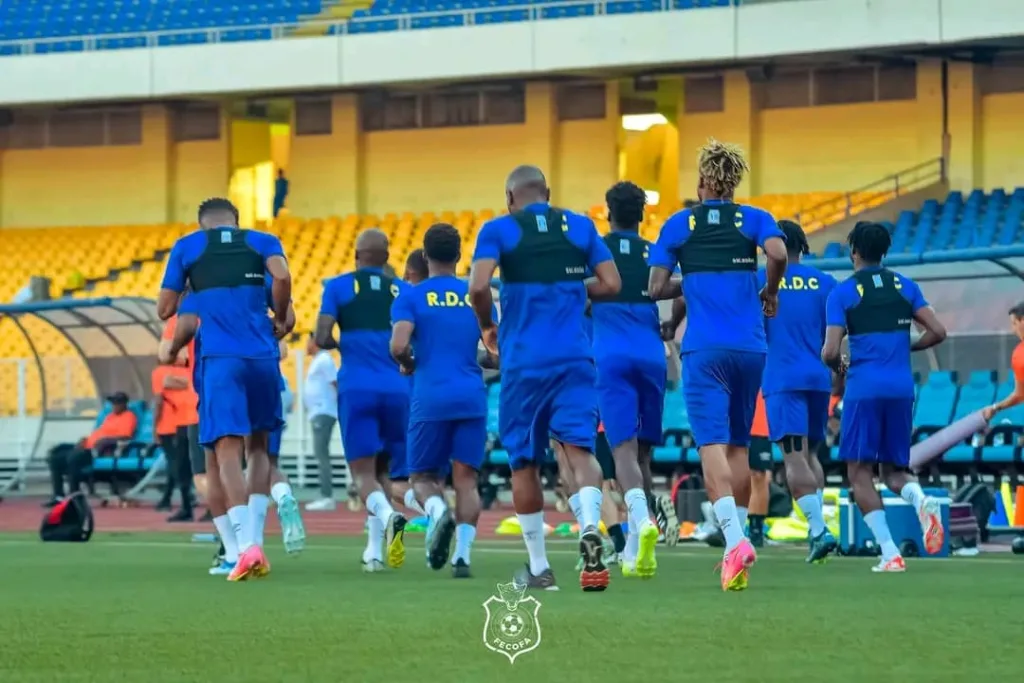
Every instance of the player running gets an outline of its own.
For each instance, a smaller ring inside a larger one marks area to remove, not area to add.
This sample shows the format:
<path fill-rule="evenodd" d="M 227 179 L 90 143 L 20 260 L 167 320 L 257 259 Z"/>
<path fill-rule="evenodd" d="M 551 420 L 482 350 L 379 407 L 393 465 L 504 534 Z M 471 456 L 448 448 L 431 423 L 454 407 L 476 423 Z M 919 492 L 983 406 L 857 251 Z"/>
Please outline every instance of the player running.
<path fill-rule="evenodd" d="M 741 525 L 737 504 L 746 507 L 749 496 L 748 448 L 753 417 L 766 351 L 763 316 L 775 316 L 778 290 L 786 265 L 786 246 L 771 214 L 760 209 L 736 204 L 732 197 L 748 167 L 739 148 L 712 140 L 699 152 L 698 163 L 700 205 L 678 212 L 667 220 L 651 253 L 650 297 L 665 300 L 684 294 L 689 322 L 681 345 L 685 398 L 710 500 L 725 539 L 725 553 L 721 574 L 722 590 L 743 590 L 747 587 L 748 570 L 757 557 Z M 768 259 L 766 285 L 758 292 L 757 269 L 757 246 L 764 250 Z M 682 281 L 670 279 L 676 263 L 681 267 Z"/>
<path fill-rule="evenodd" d="M 585 591 L 603 591 L 610 579 L 602 558 L 602 542 L 598 527 L 602 499 L 600 470 L 593 456 L 597 412 L 592 352 L 582 326 L 587 297 L 615 296 L 622 286 L 613 260 L 590 218 L 549 205 L 550 191 L 540 168 L 521 165 L 508 176 L 505 190 L 509 215 L 490 220 L 479 232 L 470 278 L 470 296 L 486 348 L 500 356 L 502 371 L 498 436 L 509 453 L 514 501 L 530 561 L 519 581 L 532 587 L 553 590 L 558 589 L 545 552 L 543 496 L 539 471 L 550 435 L 565 449 L 580 496 L 584 526 L 579 548 L 586 561 L 579 581 Z M 494 319 L 491 279 L 500 264 L 502 286 L 500 291 L 502 323 L 499 329 Z"/>
<path fill-rule="evenodd" d="M 204 201 L 199 210 L 200 230 L 179 239 L 170 252 L 157 306 L 158 315 L 165 320 L 174 314 L 187 283 L 191 288 L 198 316 L 203 320 L 202 367 L 202 387 L 217 387 L 217 402 L 200 399 L 200 442 L 213 447 L 219 478 L 230 506 L 227 513 L 239 545 L 239 561 L 227 579 L 237 581 L 264 576 L 269 570 L 269 562 L 255 539 L 248 503 L 248 490 L 242 468 L 242 456 L 247 454 L 252 478 L 258 481 L 269 477 L 268 433 L 281 426 L 281 398 L 278 389 L 278 338 L 287 333 L 286 319 L 291 297 L 291 278 L 279 239 L 270 234 L 238 228 L 238 210 L 226 199 L 217 198 Z M 273 277 L 273 320 L 268 319 L 264 284 L 266 271 Z M 176 340 L 169 351 L 172 358 L 177 355 Z"/>
<path fill-rule="evenodd" d="M 430 520 L 427 533 L 429 567 L 440 571 L 448 561 L 453 537 L 456 543 L 451 575 L 455 578 L 470 577 L 470 551 L 481 509 L 477 483 L 485 454 L 487 397 L 481 369 L 477 361 L 480 330 L 469 304 L 468 285 L 454 274 L 462 253 L 459 232 L 449 224 L 435 224 L 425 232 L 423 250 L 429 270 L 429 278 L 401 293 L 392 308 L 393 329 L 390 345 L 391 353 L 405 374 L 414 376 L 408 436 L 409 467 L 414 489 Z M 444 481 L 450 468 L 457 498 L 454 516 L 444 499 Z"/>
<path fill-rule="evenodd" d="M 648 294 L 650 244 L 638 234 L 646 203 L 646 193 L 634 183 L 619 182 L 606 192 L 611 230 L 603 239 L 612 254 L 622 281 L 621 292 L 611 297 L 593 299 L 594 345 L 599 409 L 614 463 L 613 477 L 621 486 L 628 511 L 629 533 L 623 564 L 624 576 L 654 577 L 657 567 L 655 552 L 659 531 L 651 516 L 639 458 L 648 458 L 653 445 L 661 443 L 666 371 L 665 349 L 661 339 L 658 306 Z"/>
<path fill-rule="evenodd" d="M 389 354 L 392 303 L 407 284 L 396 278 L 385 275 L 383 269 L 389 258 L 388 238 L 380 230 L 372 229 L 361 232 L 356 240 L 355 258 L 356 270 L 328 280 L 325 284 L 315 335 L 316 346 L 326 350 L 341 348 L 342 364 L 338 371 L 338 417 L 346 460 L 360 497 L 368 510 L 368 545 L 362 557 L 363 570 L 370 573 L 382 570 L 381 542 L 387 545 L 387 565 L 396 569 L 405 562 L 404 530 L 408 520 L 390 505 L 391 480 L 407 479 L 406 443 L 409 409 L 409 382 Z M 332 337 L 335 325 L 339 330 L 338 342 Z"/>
<path fill-rule="evenodd" d="M 922 526 L 926 551 L 931 555 L 940 551 L 945 540 L 938 501 L 928 497 L 908 470 L 915 391 L 910 352 L 928 349 L 944 341 L 947 332 L 913 280 L 880 265 L 891 244 L 891 236 L 885 225 L 861 221 L 850 232 L 848 241 L 855 274 L 837 286 L 826 301 L 826 339 L 820 355 L 828 366 L 847 375 L 841 420 L 840 460 L 846 461 L 848 478 L 857 503 L 881 551 L 881 559 L 874 572 L 903 572 L 907 567 L 892 538 L 879 493 L 874 486 L 876 466 L 881 480 L 895 493 L 914 506 Z M 841 355 L 842 337 L 849 336 L 849 366 L 845 369 Z M 923 335 L 911 343 L 912 321 L 924 328 Z"/>
<path fill-rule="evenodd" d="M 778 224 L 786 239 L 788 265 L 779 295 L 779 313 L 765 322 L 768 350 L 762 383 L 770 440 L 779 444 L 783 454 L 787 482 L 791 493 L 808 522 L 811 541 L 807 561 L 812 564 L 822 561 L 837 548 L 837 541 L 825 525 L 820 494 L 824 487 L 824 474 L 817 456 L 818 448 L 825 437 L 832 383 L 831 372 L 820 360 L 820 350 L 825 338 L 826 301 L 838 282 L 832 276 L 801 262 L 801 257 L 810 251 L 803 229 L 794 221 L 782 220 Z M 759 286 L 766 285 L 766 270 L 758 271 Z"/>

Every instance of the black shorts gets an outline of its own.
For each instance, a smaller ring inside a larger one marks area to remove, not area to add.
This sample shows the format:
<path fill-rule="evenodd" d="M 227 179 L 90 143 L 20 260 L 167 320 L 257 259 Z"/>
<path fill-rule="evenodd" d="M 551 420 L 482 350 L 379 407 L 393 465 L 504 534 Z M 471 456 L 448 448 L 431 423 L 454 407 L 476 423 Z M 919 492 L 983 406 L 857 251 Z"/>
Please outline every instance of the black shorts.
<path fill-rule="evenodd" d="M 206 474 L 206 468 L 205 451 L 199 442 L 199 432 L 198 425 L 190 425 L 187 427 L 188 441 L 188 451 L 193 475 L 202 475 Z"/>
<path fill-rule="evenodd" d="M 772 443 L 768 438 L 764 437 L 753 436 L 750 443 L 748 461 L 749 459 L 749 470 L 759 472 L 767 472 L 772 470 L 773 466 L 773 456 Z"/>
<path fill-rule="evenodd" d="M 603 480 L 612 480 L 616 478 L 615 464 L 610 445 L 604 432 L 598 432 L 596 441 L 595 456 L 601 468 Z"/>

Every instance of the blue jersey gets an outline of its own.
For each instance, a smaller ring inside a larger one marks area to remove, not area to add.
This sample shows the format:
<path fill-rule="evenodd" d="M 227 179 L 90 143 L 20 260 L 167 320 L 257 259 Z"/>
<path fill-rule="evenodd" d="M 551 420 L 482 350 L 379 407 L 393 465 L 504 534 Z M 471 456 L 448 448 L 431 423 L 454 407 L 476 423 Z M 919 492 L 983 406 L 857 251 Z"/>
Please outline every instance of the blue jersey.
<path fill-rule="evenodd" d="M 202 321 L 203 333 L 202 357 L 231 357 L 247 359 L 261 359 L 278 358 L 279 352 L 271 321 L 267 314 L 267 303 L 264 289 L 266 260 L 273 256 L 284 256 L 279 238 L 266 233 L 223 227 L 195 232 L 178 239 L 170 252 L 161 288 L 180 293 L 191 280 L 194 311 Z"/>
<path fill-rule="evenodd" d="M 526 367 L 539 369 L 592 357 L 591 345 L 583 325 L 588 292 L 581 280 L 550 283 L 502 283 L 500 298 L 502 320 L 498 330 L 500 356 L 503 370 L 513 370 Z M 521 238 L 521 229 L 513 216 L 503 216 L 485 223 L 477 238 L 474 260 L 493 259 L 500 262 L 502 255 L 515 249 Z M 572 245 L 581 250 L 591 271 L 601 263 L 611 260 L 611 254 L 599 235 L 592 220 L 582 215 L 562 210 L 566 218 L 565 236 Z M 525 211 L 541 215 L 549 210 L 547 203 L 527 206 Z"/>
<path fill-rule="evenodd" d="M 913 399 L 915 389 L 911 364 L 911 342 L 909 330 L 901 330 L 860 334 L 849 337 L 850 366 L 847 372 L 844 399 L 853 400 L 868 398 L 900 398 Z M 858 304 L 861 298 L 857 282 L 852 277 L 836 286 L 827 302 L 826 325 L 847 328 L 847 312 Z M 914 313 L 928 305 L 918 285 L 912 280 L 897 273 L 893 273 L 897 291 L 909 302 Z M 869 272 L 882 269 L 876 267 L 863 270 Z"/>
<path fill-rule="evenodd" d="M 390 329 L 362 329 L 346 330 L 339 324 L 339 345 L 342 361 L 337 375 L 338 391 L 359 390 L 381 393 L 408 393 L 410 386 L 409 379 L 401 374 L 399 367 L 390 354 Z M 346 273 L 325 282 L 320 314 L 340 320 L 340 309 L 354 300 L 357 290 L 354 273 Z M 393 285 L 395 298 L 410 285 L 395 278 Z M 383 275 L 382 268 L 363 268 L 360 272 Z"/>
<path fill-rule="evenodd" d="M 768 352 L 762 382 L 764 396 L 783 391 L 831 391 L 831 372 L 821 361 L 821 351 L 825 336 L 825 315 L 827 298 L 838 284 L 834 277 L 815 268 L 801 263 L 790 263 L 780 286 L 778 311 L 776 316 L 765 320 Z M 763 288 L 766 283 L 766 272 L 763 268 L 758 271 L 758 287 Z"/>
<path fill-rule="evenodd" d="M 683 275 L 683 294 L 686 300 L 688 321 L 682 344 L 682 353 L 711 349 L 756 352 L 766 352 L 766 343 L 757 276 L 755 272 L 730 271 L 726 272 L 696 272 Z M 673 270 L 679 265 L 678 251 L 690 236 L 692 213 L 690 209 L 684 209 L 669 218 L 663 225 L 658 239 L 651 251 L 650 266 Z M 740 205 L 737 229 L 746 237 L 761 246 L 770 238 L 783 236 L 771 214 L 758 208 Z M 708 201 L 702 204 L 711 207 L 724 202 Z"/>
<path fill-rule="evenodd" d="M 410 409 L 410 422 L 466 419 L 486 416 L 486 390 L 477 357 L 480 331 L 469 300 L 467 283 L 454 276 L 434 276 L 402 292 L 392 306 L 392 323 L 405 321 L 414 324 L 412 343 L 415 349 L 415 370 Z M 491 311 L 496 320 L 496 311 Z"/>

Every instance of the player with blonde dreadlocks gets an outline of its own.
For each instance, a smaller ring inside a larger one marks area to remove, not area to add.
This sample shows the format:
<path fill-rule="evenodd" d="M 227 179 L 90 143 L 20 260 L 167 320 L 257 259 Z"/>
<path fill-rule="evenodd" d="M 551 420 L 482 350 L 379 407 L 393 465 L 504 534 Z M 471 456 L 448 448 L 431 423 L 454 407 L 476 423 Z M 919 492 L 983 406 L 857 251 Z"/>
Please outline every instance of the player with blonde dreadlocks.
<path fill-rule="evenodd" d="M 748 455 L 751 428 L 767 350 L 763 316 L 775 316 L 780 285 L 787 263 L 786 244 L 774 218 L 767 211 L 735 203 L 734 194 L 749 167 L 739 147 L 711 140 L 698 152 L 698 192 L 701 204 L 678 212 L 666 221 L 650 256 L 649 295 L 655 299 L 685 298 L 689 320 L 682 343 L 682 355 L 685 397 L 694 439 L 699 450 L 707 490 L 725 540 L 725 554 L 721 568 L 722 590 L 743 590 L 747 586 L 748 570 L 756 559 L 756 552 L 744 533 L 744 513 L 750 494 Z M 760 245 L 767 257 L 765 286 L 759 290 L 757 275 L 757 250 Z M 677 264 L 682 274 L 682 280 L 670 279 Z"/>

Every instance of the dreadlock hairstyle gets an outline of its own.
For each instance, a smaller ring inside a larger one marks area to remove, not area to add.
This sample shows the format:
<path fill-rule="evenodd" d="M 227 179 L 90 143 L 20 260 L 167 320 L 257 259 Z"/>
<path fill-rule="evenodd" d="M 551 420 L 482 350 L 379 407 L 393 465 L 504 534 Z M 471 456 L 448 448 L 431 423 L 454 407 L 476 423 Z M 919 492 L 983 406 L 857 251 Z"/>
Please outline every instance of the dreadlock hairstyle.
<path fill-rule="evenodd" d="M 205 216 L 209 214 L 229 213 L 233 216 L 235 225 L 239 220 L 239 212 L 232 202 L 227 199 L 219 197 L 214 197 L 206 200 L 201 203 L 198 209 L 197 218 L 198 222 L 202 223 Z"/>
<path fill-rule="evenodd" d="M 722 143 L 712 138 L 699 151 L 697 160 L 699 176 L 706 188 L 717 197 L 722 198 L 730 197 L 741 182 L 745 173 L 749 172 L 749 167 L 740 148 L 734 144 Z"/>
<path fill-rule="evenodd" d="M 877 222 L 859 221 L 848 235 L 848 244 L 852 252 L 856 252 L 862 260 L 868 263 L 880 263 L 886 254 L 892 243 L 892 237 L 887 227 Z"/>
<path fill-rule="evenodd" d="M 787 248 L 788 253 L 792 255 L 806 255 L 810 253 L 809 246 L 806 236 L 800 225 L 793 221 L 789 220 L 782 220 L 777 222 L 779 228 L 783 233 Z"/>
<path fill-rule="evenodd" d="M 636 231 L 644 218 L 644 211 L 646 204 L 646 194 L 643 189 L 631 182 L 626 181 L 616 183 L 606 193 L 605 197 L 611 223 L 618 228 Z"/>

